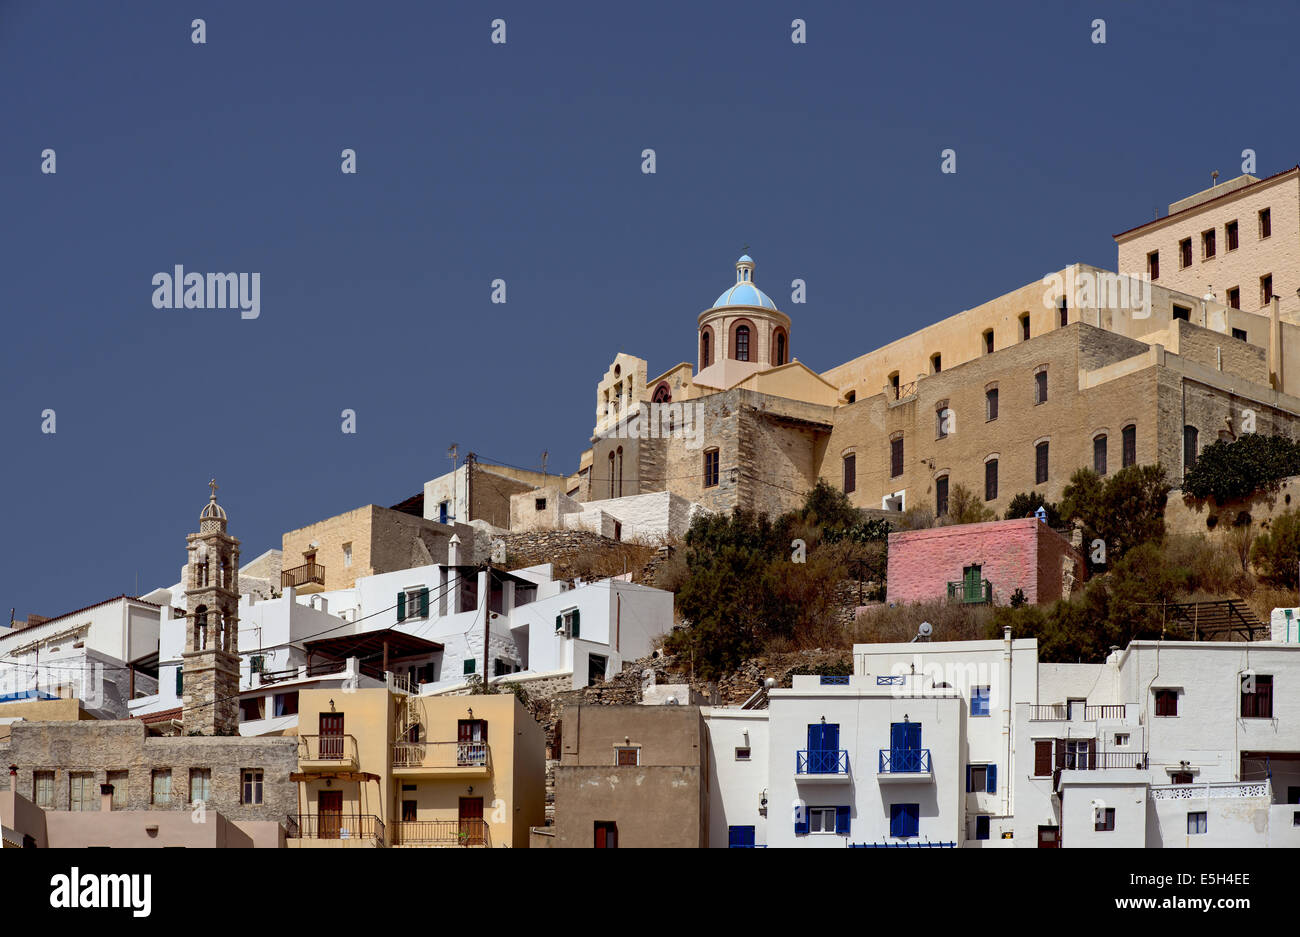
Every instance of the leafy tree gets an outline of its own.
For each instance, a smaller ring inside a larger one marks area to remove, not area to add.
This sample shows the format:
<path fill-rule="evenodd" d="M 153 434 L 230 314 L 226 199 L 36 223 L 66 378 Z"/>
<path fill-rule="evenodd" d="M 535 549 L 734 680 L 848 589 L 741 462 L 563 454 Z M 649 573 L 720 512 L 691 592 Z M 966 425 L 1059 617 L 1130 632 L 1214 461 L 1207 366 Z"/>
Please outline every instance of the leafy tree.
<path fill-rule="evenodd" d="M 1036 516 L 1036 511 L 1040 506 L 1046 508 L 1048 525 L 1055 528 L 1062 526 L 1060 513 L 1056 504 L 1047 501 L 1045 497 L 1036 492 L 1024 493 L 1022 492 L 1013 497 L 1004 514 L 1004 518 L 1009 520 Z"/>
<path fill-rule="evenodd" d="M 1279 481 L 1288 476 L 1300 474 L 1300 444 L 1285 436 L 1250 433 L 1230 442 L 1219 440 L 1204 448 L 1186 472 L 1183 483 L 1183 492 L 1197 499 L 1213 498 L 1217 505 L 1258 492 L 1276 490 Z"/>
<path fill-rule="evenodd" d="M 804 505 L 797 513 L 799 520 L 806 524 L 826 530 L 844 530 L 853 527 L 863 521 L 863 513 L 853 506 L 844 492 L 828 483 L 825 479 L 819 479 L 806 496 Z"/>
<path fill-rule="evenodd" d="M 1251 549 L 1251 559 L 1263 579 L 1276 586 L 1284 588 L 1296 588 L 1300 578 L 1297 565 L 1300 561 L 1300 513 L 1290 510 L 1273 519 L 1269 529 L 1257 537 Z"/>
<path fill-rule="evenodd" d="M 1104 541 L 1108 563 L 1113 564 L 1129 550 L 1149 541 L 1160 541 L 1164 535 L 1164 511 L 1170 486 L 1162 467 L 1158 465 L 1128 466 L 1103 481 L 1092 469 L 1083 468 L 1076 471 L 1064 490 L 1060 508 L 1061 518 L 1082 524 L 1086 544 L 1097 537 Z"/>
<path fill-rule="evenodd" d="M 995 520 L 997 516 L 993 510 L 987 507 L 975 493 L 961 484 L 956 484 L 949 490 L 948 509 L 943 522 L 947 524 L 969 524 Z"/>

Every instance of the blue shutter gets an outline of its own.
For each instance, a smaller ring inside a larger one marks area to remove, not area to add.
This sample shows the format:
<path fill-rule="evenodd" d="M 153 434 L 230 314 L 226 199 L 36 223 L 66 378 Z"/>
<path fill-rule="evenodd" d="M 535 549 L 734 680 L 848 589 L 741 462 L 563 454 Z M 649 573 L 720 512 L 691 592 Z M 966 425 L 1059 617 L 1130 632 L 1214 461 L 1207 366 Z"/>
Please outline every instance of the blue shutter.
<path fill-rule="evenodd" d="M 404 621 L 405 618 L 406 592 L 399 592 L 397 596 L 397 621 L 399 622 Z"/>
<path fill-rule="evenodd" d="M 996 781 L 997 775 L 997 767 L 994 763 L 987 766 L 987 793 L 996 793 L 997 787 Z"/>
<path fill-rule="evenodd" d="M 746 848 L 755 846 L 755 826 L 729 826 L 728 830 L 729 836 L 729 848 Z"/>
<path fill-rule="evenodd" d="M 823 726 L 822 735 L 822 751 L 838 751 L 839 743 L 839 724 L 827 724 Z"/>
<path fill-rule="evenodd" d="M 807 747 L 809 752 L 818 751 L 822 749 L 821 741 L 822 737 L 822 726 L 818 724 L 809 724 L 807 734 Z"/>
<path fill-rule="evenodd" d="M 178 665 L 176 669 L 175 680 L 175 690 L 178 697 L 182 695 L 183 691 L 183 668 Z"/>
<path fill-rule="evenodd" d="M 906 729 L 907 723 L 894 723 L 891 726 L 890 745 L 891 751 L 901 751 L 905 749 L 906 745 L 907 731 Z"/>
<path fill-rule="evenodd" d="M 903 834 L 903 805 L 899 804 L 892 804 L 890 807 L 890 833 L 891 837 L 901 837 Z"/>
<path fill-rule="evenodd" d="M 795 835 L 805 835 L 809 833 L 809 823 L 808 808 L 803 806 L 802 811 L 802 820 L 796 819 L 794 826 Z"/>
<path fill-rule="evenodd" d="M 907 741 L 906 748 L 913 751 L 921 749 L 921 723 L 910 723 L 904 723 L 907 727 Z"/>
<path fill-rule="evenodd" d="M 973 792 L 973 779 L 972 777 L 973 773 L 972 768 L 973 766 L 968 764 L 966 767 L 966 792 Z"/>
<path fill-rule="evenodd" d="M 836 806 L 836 834 L 849 835 L 851 822 L 850 815 L 850 806 Z"/>
<path fill-rule="evenodd" d="M 904 804 L 903 818 L 904 820 L 904 836 L 913 837 L 917 836 L 919 832 L 919 804 Z"/>

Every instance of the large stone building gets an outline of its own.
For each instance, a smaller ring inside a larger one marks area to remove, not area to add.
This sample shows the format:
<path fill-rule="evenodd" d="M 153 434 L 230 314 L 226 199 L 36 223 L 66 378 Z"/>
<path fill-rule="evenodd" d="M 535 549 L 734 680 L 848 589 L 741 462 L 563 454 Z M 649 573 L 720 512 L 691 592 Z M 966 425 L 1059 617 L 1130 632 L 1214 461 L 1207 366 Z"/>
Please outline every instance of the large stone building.
<path fill-rule="evenodd" d="M 859 507 L 902 510 L 919 505 L 942 514 L 953 486 L 965 485 L 1000 513 L 1017 493 L 1037 490 L 1055 501 L 1077 467 L 1089 466 L 1104 474 L 1129 464 L 1161 462 L 1176 481 L 1204 444 L 1250 432 L 1290 433 L 1300 412 L 1300 299 L 1280 291 L 1300 286 L 1300 168 L 1260 181 L 1247 176 L 1172 206 L 1170 216 L 1117 236 L 1121 275 L 1078 263 L 819 373 L 792 357 L 792 322 L 754 282 L 754 261 L 746 254 L 736 264 L 736 283 L 696 318 L 696 365 L 684 361 L 654 376 L 643 359 L 619 353 L 597 386 L 593 437 L 565 494 L 582 502 L 667 490 L 716 511 L 741 507 L 774 514 L 797 505 L 819 478 L 841 487 Z M 1167 240 L 1203 228 L 1206 251 L 1222 236 L 1225 254 L 1197 264 L 1197 275 L 1147 260 Z M 1246 282 L 1259 287 L 1259 303 L 1243 300 Z M 1203 296 L 1212 263 L 1219 263 L 1214 289 Z"/>

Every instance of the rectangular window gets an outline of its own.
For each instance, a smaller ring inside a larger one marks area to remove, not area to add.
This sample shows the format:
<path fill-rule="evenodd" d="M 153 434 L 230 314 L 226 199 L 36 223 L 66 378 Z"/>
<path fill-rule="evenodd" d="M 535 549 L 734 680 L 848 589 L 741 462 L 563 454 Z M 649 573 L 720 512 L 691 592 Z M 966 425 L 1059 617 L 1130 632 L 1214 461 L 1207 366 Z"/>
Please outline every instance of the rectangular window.
<path fill-rule="evenodd" d="M 1237 309 L 1241 308 L 1240 287 L 1234 287 L 1228 289 L 1226 293 L 1227 303 L 1231 308 Z"/>
<path fill-rule="evenodd" d="M 263 769 L 249 768 L 242 771 L 242 780 L 241 803 L 248 805 L 259 805 L 263 803 L 263 794 L 264 776 Z"/>
<path fill-rule="evenodd" d="M 987 686 L 976 686 L 971 688 L 970 711 L 970 716 L 990 716 L 991 687 Z"/>
<path fill-rule="evenodd" d="M 1271 236 L 1271 210 L 1267 208 L 1259 211 L 1258 215 L 1259 229 L 1259 236 L 1261 240 Z"/>
<path fill-rule="evenodd" d="M 343 555 L 343 564 L 345 568 L 350 568 L 352 565 L 352 544 L 350 543 L 344 543 L 342 547 Z"/>
<path fill-rule="evenodd" d="M 195 768 L 190 770 L 190 803 L 195 804 L 209 801 L 211 788 L 211 770 L 207 768 Z"/>
<path fill-rule="evenodd" d="M 1261 307 L 1266 306 L 1273 300 L 1273 279 L 1271 275 L 1265 275 L 1260 278 L 1260 285 Z"/>
<path fill-rule="evenodd" d="M 1036 445 L 1036 485 L 1048 482 L 1049 466 L 1049 442 L 1041 442 Z"/>
<path fill-rule="evenodd" d="M 814 807 L 809 809 L 809 832 L 814 833 L 836 833 L 836 807 Z"/>
<path fill-rule="evenodd" d="M 985 501 L 995 501 L 998 496 L 998 460 L 992 459 L 985 463 Z"/>
<path fill-rule="evenodd" d="M 1216 229 L 1211 229 L 1202 233 L 1202 241 L 1203 259 L 1207 260 L 1215 257 L 1216 253 Z"/>
<path fill-rule="evenodd" d="M 919 803 L 897 803 L 890 805 L 890 836 L 897 838 L 911 838 L 919 835 Z"/>
<path fill-rule="evenodd" d="M 468 675 L 476 673 L 476 658 L 466 658 L 463 663 L 463 674 Z"/>
<path fill-rule="evenodd" d="M 967 765 L 967 792 L 985 792 L 987 785 L 987 765 Z"/>
<path fill-rule="evenodd" d="M 998 388 L 986 389 L 986 421 L 998 420 Z"/>
<path fill-rule="evenodd" d="M 1109 832 L 1115 830 L 1115 808 L 1099 808 L 1094 809 L 1095 820 L 1094 829 L 1098 832 Z"/>
<path fill-rule="evenodd" d="M 1114 737 L 1114 743 L 1116 747 L 1124 747 L 1129 744 L 1130 736 L 1128 733 L 1116 733 Z"/>
<path fill-rule="evenodd" d="M 1160 717 L 1176 717 L 1178 713 L 1178 694 L 1176 690 L 1170 689 L 1160 689 L 1155 691 L 1155 716 Z"/>
<path fill-rule="evenodd" d="M 1052 739 L 1040 739 L 1034 741 L 1034 777 L 1041 777 L 1051 776 L 1053 769 L 1053 760 L 1054 744 Z"/>
<path fill-rule="evenodd" d="M 1152 281 L 1159 279 L 1159 252 L 1155 251 L 1148 254 L 1148 270 L 1149 276 Z"/>
<path fill-rule="evenodd" d="M 1191 238 L 1185 238 L 1179 242 L 1180 269 L 1188 267 L 1192 264 L 1192 242 Z"/>
<path fill-rule="evenodd" d="M 49 810 L 54 809 L 54 793 L 55 773 L 51 771 L 34 771 L 33 776 L 33 802 L 39 807 Z"/>
<path fill-rule="evenodd" d="M 616 766 L 635 766 L 639 765 L 639 755 L 640 749 L 637 747 L 616 747 Z"/>
<path fill-rule="evenodd" d="M 239 700 L 240 722 L 260 720 L 265 718 L 265 696 L 259 696 Z"/>
<path fill-rule="evenodd" d="M 1094 438 L 1093 443 L 1094 471 L 1103 476 L 1107 473 L 1107 437 L 1104 435 L 1099 435 Z"/>
<path fill-rule="evenodd" d="M 931 357 L 932 373 L 941 373 L 942 369 L 942 363 L 941 354 L 937 353 Z"/>
<path fill-rule="evenodd" d="M 122 810 L 127 809 L 129 801 L 129 772 L 125 770 L 107 771 L 106 782 L 113 787 L 111 798 L 111 806 L 113 810 Z"/>
<path fill-rule="evenodd" d="M 986 815 L 980 815 L 975 817 L 975 840 L 989 840 L 990 836 L 990 818 Z"/>
<path fill-rule="evenodd" d="M 748 747 L 735 747 L 735 761 L 751 761 L 751 749 Z"/>
<path fill-rule="evenodd" d="M 936 479 L 936 515 L 940 517 L 946 516 L 948 512 L 948 484 L 949 480 L 946 475 Z"/>
<path fill-rule="evenodd" d="M 1020 320 L 1022 341 L 1027 341 L 1031 338 L 1030 323 L 1030 318 L 1027 313 L 1020 316 Z"/>
<path fill-rule="evenodd" d="M 846 494 L 855 492 L 856 487 L 856 458 L 854 454 L 850 454 L 843 457 L 843 489 Z"/>
<path fill-rule="evenodd" d="M 274 707 L 275 716 L 279 717 L 293 715 L 298 713 L 299 697 L 298 691 L 294 691 L 284 693 L 276 694 L 274 698 Z"/>
<path fill-rule="evenodd" d="M 903 463 L 904 459 L 903 448 L 903 439 L 899 438 L 890 441 L 890 453 L 891 477 L 897 477 L 903 474 Z"/>
<path fill-rule="evenodd" d="M 1190 321 L 1190 308 L 1177 305 L 1172 306 L 1172 318 L 1176 320 Z"/>
<path fill-rule="evenodd" d="M 171 804 L 171 769 L 157 769 L 152 772 L 152 780 L 151 801 L 154 805 L 165 806 Z"/>
<path fill-rule="evenodd" d="M 1207 830 L 1207 812 L 1203 811 L 1197 812 L 1189 812 L 1187 815 L 1187 834 L 1192 835 L 1206 834 Z"/>
<path fill-rule="evenodd" d="M 1035 395 L 1034 404 L 1040 404 L 1045 403 L 1048 398 L 1047 373 L 1045 370 L 1038 372 L 1035 376 Z"/>
<path fill-rule="evenodd" d="M 1248 335 L 1246 330 L 1235 327 L 1231 329 L 1232 337 L 1237 340 L 1245 342 L 1248 340 Z"/>
<path fill-rule="evenodd" d="M 612 821 L 594 821 L 594 848 L 618 848 L 618 836 L 617 823 Z"/>
<path fill-rule="evenodd" d="M 1239 245 L 1239 227 L 1236 220 L 1225 223 L 1225 249 L 1230 252 L 1237 249 Z"/>
<path fill-rule="evenodd" d="M 606 656 L 591 654 L 588 658 L 588 686 L 594 686 L 605 681 L 608 661 Z"/>
<path fill-rule="evenodd" d="M 994 350 L 994 333 L 991 329 L 984 333 L 984 349 L 986 354 L 992 354 Z"/>
<path fill-rule="evenodd" d="M 95 794 L 94 774 L 87 772 L 72 772 L 69 776 L 70 795 L 69 799 L 70 811 L 92 811 L 98 809 L 97 798 Z"/>
<path fill-rule="evenodd" d="M 713 487 L 719 485 L 719 450 L 713 449 L 705 452 L 703 456 L 704 462 L 703 470 L 704 480 L 704 488 Z"/>
<path fill-rule="evenodd" d="M 1058 304 L 1059 323 L 1060 327 L 1065 328 L 1068 324 L 1068 305 L 1066 297 L 1061 297 Z"/>
<path fill-rule="evenodd" d="M 1243 718 L 1273 718 L 1273 675 L 1256 675 L 1252 677 L 1242 677 L 1243 684 L 1249 685 L 1249 681 L 1253 680 L 1253 692 L 1245 692 L 1244 687 L 1241 696 L 1241 714 Z"/>
<path fill-rule="evenodd" d="M 1122 431 L 1122 467 L 1127 467 L 1136 464 L 1136 427 L 1133 425 L 1125 427 Z"/>

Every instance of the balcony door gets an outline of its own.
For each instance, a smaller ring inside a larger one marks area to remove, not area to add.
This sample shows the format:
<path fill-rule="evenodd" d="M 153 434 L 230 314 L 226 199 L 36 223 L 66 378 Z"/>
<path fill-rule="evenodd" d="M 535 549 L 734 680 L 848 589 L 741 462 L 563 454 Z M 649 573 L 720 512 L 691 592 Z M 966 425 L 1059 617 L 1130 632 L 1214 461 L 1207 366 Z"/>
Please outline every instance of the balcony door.
<path fill-rule="evenodd" d="M 318 791 L 317 812 L 317 836 L 321 839 L 339 839 L 342 823 L 342 808 L 343 792 L 336 790 Z"/>
<path fill-rule="evenodd" d="M 891 770 L 895 772 L 917 772 L 921 770 L 921 723 L 907 722 L 891 724 L 890 746 L 891 754 Z"/>
<path fill-rule="evenodd" d="M 344 713 L 321 713 L 319 717 L 319 758 L 341 760 L 344 753 Z"/>
<path fill-rule="evenodd" d="M 457 764 L 461 766 L 474 766 L 486 764 L 487 720 L 458 720 L 458 737 Z"/>
<path fill-rule="evenodd" d="M 833 774 L 838 772 L 839 758 L 839 725 L 819 723 L 808 725 L 808 772 L 814 774 Z"/>
<path fill-rule="evenodd" d="M 483 797 L 459 797 L 458 825 L 459 839 L 463 845 L 485 845 L 485 835 L 483 815 Z"/>
<path fill-rule="evenodd" d="M 963 568 L 963 600 L 967 602 L 980 602 L 983 598 L 982 575 L 982 565 L 973 565 Z"/>

